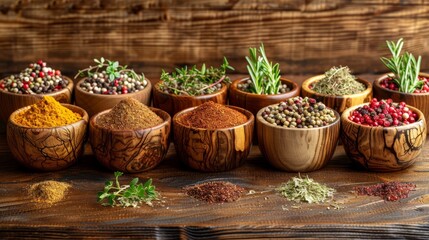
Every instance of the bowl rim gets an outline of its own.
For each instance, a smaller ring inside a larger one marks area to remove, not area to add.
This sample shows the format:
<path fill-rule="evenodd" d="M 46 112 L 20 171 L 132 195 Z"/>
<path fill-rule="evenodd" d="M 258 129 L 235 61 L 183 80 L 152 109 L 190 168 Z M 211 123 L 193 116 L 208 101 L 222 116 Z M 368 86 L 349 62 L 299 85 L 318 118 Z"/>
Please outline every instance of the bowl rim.
<path fill-rule="evenodd" d="M 347 122 L 352 124 L 353 125 L 362 127 L 366 129 L 372 129 L 376 128 L 381 129 L 387 129 L 385 130 L 392 129 L 406 129 L 421 122 L 425 123 L 425 118 L 423 113 L 418 109 L 414 107 L 407 104 L 406 105 L 408 108 L 417 113 L 419 117 L 415 122 L 400 126 L 391 126 L 387 127 L 381 126 L 371 126 L 359 124 L 354 122 L 349 119 L 348 120 L 348 116 L 351 112 L 359 107 L 361 107 L 370 104 L 368 103 L 361 103 L 363 104 L 356 105 L 345 109 L 341 115 L 341 121 Z M 348 115 L 346 116 L 347 113 Z"/>
<path fill-rule="evenodd" d="M 161 109 L 153 107 L 148 106 L 151 110 L 161 118 L 162 118 L 163 122 L 154 126 L 148 128 L 130 129 L 114 129 L 104 128 L 100 126 L 96 123 L 96 118 L 97 118 L 111 111 L 113 109 L 112 108 L 102 111 L 92 116 L 89 121 L 90 127 L 93 128 L 91 127 L 104 131 L 112 133 L 133 133 L 139 131 L 145 131 L 159 129 L 164 127 L 170 123 L 171 125 L 171 117 L 168 113 Z M 165 116 L 161 116 L 156 112 L 160 112 Z"/>
<path fill-rule="evenodd" d="M 150 94 L 152 85 L 151 81 L 148 78 L 144 77 L 148 84 L 143 90 L 140 90 L 136 92 L 124 94 L 112 95 L 104 94 L 90 93 L 81 89 L 80 85 L 83 81 L 87 79 L 89 77 L 83 77 L 76 83 L 75 88 L 75 92 L 78 92 L 86 96 L 96 97 L 100 97 L 119 98 L 124 98 L 122 97 L 127 96 L 131 97 L 149 91 Z M 76 95 L 75 93 L 75 97 L 76 99 Z"/>
<path fill-rule="evenodd" d="M 429 95 L 429 92 L 425 93 L 407 93 L 396 91 L 389 89 L 381 87 L 380 82 L 386 78 L 391 76 L 388 76 L 394 73 L 390 72 L 388 73 L 386 73 L 378 77 L 374 82 L 373 86 L 376 88 L 380 89 L 380 90 L 388 92 L 392 94 L 399 94 L 409 96 L 425 96 Z M 429 73 L 419 72 L 418 76 L 422 76 L 424 77 L 429 78 Z"/>
<path fill-rule="evenodd" d="M 155 83 L 153 88 L 155 93 L 161 95 L 165 95 L 170 96 L 176 98 L 187 98 L 204 99 L 214 97 L 218 95 L 220 95 L 225 92 L 227 92 L 228 88 L 227 84 L 223 82 L 221 82 L 222 88 L 217 91 L 213 93 L 202 95 L 193 96 L 189 95 L 180 95 L 168 93 L 166 93 L 160 90 L 159 87 L 160 84 L 163 83 L 163 80 L 161 80 Z"/>
<path fill-rule="evenodd" d="M 38 93 L 33 94 L 29 94 L 15 93 L 7 91 L 0 89 L 0 93 L 2 93 L 8 95 L 14 96 L 33 97 L 40 98 L 44 96 L 55 96 L 63 93 L 68 91 L 71 94 L 74 88 L 74 83 L 72 79 L 66 76 L 64 76 L 62 75 L 63 78 L 67 78 L 67 79 L 69 82 L 67 86 L 57 91 L 54 91 L 50 93 L 44 93 L 36 94 Z M 0 81 L 6 79 L 6 77 L 1 79 L 0 80 Z"/>
<path fill-rule="evenodd" d="M 224 128 L 209 129 L 207 128 L 199 128 L 185 125 L 179 121 L 178 120 L 179 116 L 180 116 L 188 112 L 193 110 L 199 106 L 197 106 L 188 108 L 180 111 L 173 116 L 173 124 L 177 124 L 181 126 L 182 127 L 189 129 L 201 131 L 223 131 L 240 128 L 241 127 L 246 126 L 254 122 L 254 117 L 252 113 L 246 109 L 231 105 L 223 105 L 225 106 L 240 112 L 246 116 L 247 117 L 247 121 L 241 124 L 235 126 Z"/>
<path fill-rule="evenodd" d="M 86 122 L 84 124 L 88 123 L 89 119 L 88 113 L 82 108 L 78 106 L 72 104 L 64 103 L 59 103 L 63 106 L 74 112 L 76 112 L 73 108 L 77 109 L 83 113 L 81 117 L 83 117 L 81 119 L 75 122 L 65 125 L 50 127 L 31 127 L 22 125 L 13 120 L 13 117 L 20 112 L 28 109 L 32 106 L 30 105 L 17 109 L 9 116 L 7 125 L 8 124 L 13 124 L 13 125 L 23 129 L 39 130 L 48 129 L 52 129 L 63 128 L 68 126 L 72 126 L 82 124 L 82 121 Z"/>
<path fill-rule="evenodd" d="M 366 89 L 360 92 L 354 94 L 342 95 L 331 95 L 327 94 L 319 93 L 310 88 L 311 85 L 316 82 L 321 80 L 321 79 L 326 76 L 324 74 L 320 74 L 320 75 L 313 76 L 304 80 L 301 86 L 302 91 L 305 91 L 314 95 L 323 97 L 328 98 L 338 99 L 347 98 L 352 98 L 362 96 L 366 96 L 372 93 L 373 84 L 366 80 L 362 78 L 356 76 L 356 80 L 361 83 L 365 84 L 366 88 Z"/>
<path fill-rule="evenodd" d="M 333 122 L 328 125 L 319 127 L 311 128 L 292 128 L 279 126 L 277 125 L 273 125 L 269 123 L 264 119 L 263 120 L 262 113 L 265 108 L 275 106 L 276 106 L 280 103 L 275 103 L 277 104 L 272 104 L 264 107 L 259 110 L 256 117 L 258 122 L 265 125 L 265 126 L 279 129 L 287 131 L 315 131 L 335 126 L 335 125 L 339 124 L 341 116 L 337 111 L 333 109 L 326 106 L 326 107 L 334 112 L 336 118 L 334 122 Z"/>
<path fill-rule="evenodd" d="M 294 92 L 299 90 L 299 85 L 295 82 L 287 78 L 281 77 L 280 76 L 280 81 L 283 82 L 285 82 L 290 84 L 293 86 L 291 90 L 287 92 L 283 93 L 275 94 L 259 94 L 247 92 L 242 90 L 238 88 L 238 83 L 240 82 L 249 80 L 251 78 L 249 76 L 243 77 L 233 80 L 229 89 L 235 91 L 252 96 L 280 96 L 288 95 Z M 298 96 L 299 94 L 299 92 L 298 92 Z"/>

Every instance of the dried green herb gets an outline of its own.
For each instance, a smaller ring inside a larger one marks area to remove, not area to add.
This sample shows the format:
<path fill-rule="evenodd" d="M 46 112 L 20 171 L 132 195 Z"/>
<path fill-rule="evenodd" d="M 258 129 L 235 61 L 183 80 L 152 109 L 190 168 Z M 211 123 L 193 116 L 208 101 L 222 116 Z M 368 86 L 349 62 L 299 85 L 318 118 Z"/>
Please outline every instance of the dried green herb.
<path fill-rule="evenodd" d="M 345 67 L 339 66 L 341 67 L 337 67 L 333 67 L 324 73 L 325 77 L 313 84 L 312 89 L 316 92 L 324 94 L 337 96 L 344 95 L 349 95 L 358 93 L 364 91 L 367 87 L 362 83 L 357 81 L 355 76 L 351 74 L 350 70 L 347 66 Z"/>
<path fill-rule="evenodd" d="M 279 193 L 290 201 L 301 202 L 316 203 L 320 203 L 325 202 L 328 198 L 332 198 L 335 191 L 335 189 L 327 187 L 328 186 L 316 182 L 312 179 L 307 176 L 303 178 L 299 175 L 298 177 L 294 177 L 286 183 L 284 183 L 276 189 Z"/>

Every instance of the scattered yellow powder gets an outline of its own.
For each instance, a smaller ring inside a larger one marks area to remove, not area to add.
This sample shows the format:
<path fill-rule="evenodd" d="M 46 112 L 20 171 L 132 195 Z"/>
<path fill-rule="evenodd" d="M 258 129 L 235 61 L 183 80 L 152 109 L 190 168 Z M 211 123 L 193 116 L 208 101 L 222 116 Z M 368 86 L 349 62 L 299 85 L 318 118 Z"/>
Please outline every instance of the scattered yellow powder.
<path fill-rule="evenodd" d="M 67 183 L 49 180 L 50 181 L 45 181 L 31 185 L 29 188 L 29 195 L 34 199 L 32 200 L 39 203 L 43 203 L 52 204 L 62 200 L 65 196 L 67 191 L 71 186 L 71 185 Z"/>

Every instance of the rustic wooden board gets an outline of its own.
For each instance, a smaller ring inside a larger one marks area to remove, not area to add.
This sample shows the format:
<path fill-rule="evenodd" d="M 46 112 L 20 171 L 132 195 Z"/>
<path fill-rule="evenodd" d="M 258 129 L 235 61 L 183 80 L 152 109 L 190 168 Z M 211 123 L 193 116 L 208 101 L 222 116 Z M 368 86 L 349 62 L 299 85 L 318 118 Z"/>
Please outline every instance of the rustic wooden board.
<path fill-rule="evenodd" d="M 341 209 L 335 209 L 328 204 L 316 205 L 291 203 L 270 190 L 297 174 L 282 172 L 274 169 L 263 159 L 257 146 L 253 147 L 248 160 L 242 167 L 232 171 L 220 173 L 199 173 L 191 170 L 179 162 L 171 144 L 167 159 L 156 168 L 146 173 L 124 175 L 124 181 L 136 176 L 143 179 L 152 178 L 163 197 L 164 202 L 153 207 L 143 206 L 137 209 L 104 207 L 96 203 L 96 193 L 102 189 L 106 180 L 112 178 L 113 174 L 97 163 L 88 146 L 85 155 L 78 164 L 64 171 L 48 173 L 37 173 L 24 169 L 13 160 L 8 150 L 4 134 L 0 138 L 0 231 L 0 238 L 132 238 L 177 238 L 208 239 L 212 238 L 245 239 L 268 237 L 345 238 L 428 238 L 429 216 L 429 142 L 416 164 L 405 171 L 390 173 L 372 173 L 353 167 L 340 145 L 337 149 L 333 158 L 326 167 L 319 171 L 308 173 L 309 176 L 338 190 L 335 199 Z M 183 193 L 182 187 L 210 180 L 226 180 L 240 185 L 249 190 L 256 190 L 255 194 L 245 196 L 237 202 L 221 204 L 209 204 L 192 199 Z M 417 190 L 411 193 L 409 198 L 396 202 L 386 202 L 376 197 L 355 196 L 351 191 L 355 185 L 378 183 L 382 181 L 403 181 L 412 182 L 417 185 Z M 69 182 L 74 186 L 66 200 L 49 207 L 33 203 L 25 193 L 25 189 L 29 184 L 50 179 Z"/>

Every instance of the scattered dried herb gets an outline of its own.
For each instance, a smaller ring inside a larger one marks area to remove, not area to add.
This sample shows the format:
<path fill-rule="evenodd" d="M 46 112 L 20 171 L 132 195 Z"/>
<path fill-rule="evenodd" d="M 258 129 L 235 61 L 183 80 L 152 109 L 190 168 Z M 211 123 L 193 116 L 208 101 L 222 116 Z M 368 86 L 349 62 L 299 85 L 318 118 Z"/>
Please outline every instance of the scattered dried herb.
<path fill-rule="evenodd" d="M 45 181 L 33 184 L 29 187 L 28 192 L 35 202 L 42 203 L 53 204 L 62 200 L 65 196 L 67 191 L 71 186 L 71 185 L 67 183 L 50 180 L 49 181 Z"/>
<path fill-rule="evenodd" d="M 321 203 L 325 202 L 328 198 L 332 198 L 335 191 L 335 189 L 327 187 L 328 186 L 316 182 L 312 179 L 307 176 L 303 179 L 300 175 L 297 177 L 293 177 L 293 178 L 276 189 L 279 193 L 290 201 L 300 202 L 317 203 Z"/>
<path fill-rule="evenodd" d="M 363 91 L 367 88 L 362 82 L 357 81 L 355 76 L 351 74 L 350 70 L 347 66 L 345 67 L 339 66 L 341 67 L 337 67 L 333 67 L 324 73 L 325 77 L 322 79 L 316 82 L 311 86 L 313 91 L 324 94 L 337 96 L 344 95 L 349 95 L 358 93 Z"/>
<path fill-rule="evenodd" d="M 229 182 L 219 181 L 215 181 L 211 182 L 208 182 L 192 186 L 186 187 L 184 189 L 186 194 L 199 200 L 205 201 L 209 203 L 219 203 L 232 202 L 237 200 L 245 193 L 245 189 L 237 185 L 233 184 Z"/>
<path fill-rule="evenodd" d="M 384 182 L 386 183 L 381 183 L 373 185 L 356 187 L 355 190 L 357 193 L 359 195 L 378 196 L 382 198 L 386 201 L 396 201 L 401 199 L 408 198 L 409 192 L 415 190 L 416 185 L 411 183 L 395 182 Z"/>

